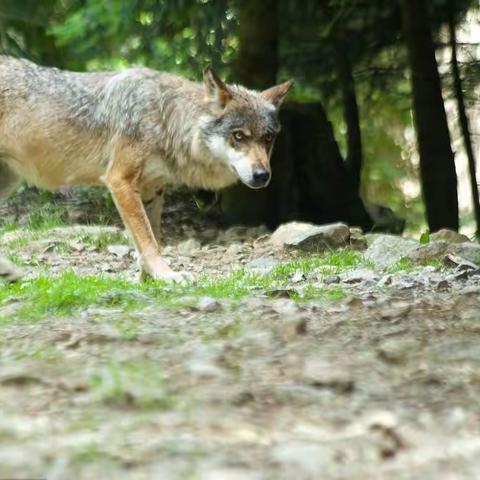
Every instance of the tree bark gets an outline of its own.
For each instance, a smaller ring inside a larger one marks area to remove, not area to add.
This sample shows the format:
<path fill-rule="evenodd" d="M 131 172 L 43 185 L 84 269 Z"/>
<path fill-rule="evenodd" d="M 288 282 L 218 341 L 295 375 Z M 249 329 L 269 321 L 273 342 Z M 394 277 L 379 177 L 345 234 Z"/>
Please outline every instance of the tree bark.
<path fill-rule="evenodd" d="M 476 224 L 476 233 L 477 239 L 480 235 L 480 204 L 478 187 L 476 175 L 476 161 L 470 132 L 468 116 L 467 116 L 462 82 L 460 74 L 457 53 L 456 23 L 453 12 L 453 2 L 450 2 L 449 27 L 449 36 L 451 51 L 451 63 L 455 97 L 456 98 L 459 120 L 459 124 L 464 144 L 465 151 L 467 155 L 472 196 L 473 207 Z"/>
<path fill-rule="evenodd" d="M 346 164 L 352 187 L 356 192 L 360 191 L 362 165 L 363 161 L 362 138 L 361 133 L 359 112 L 351 61 L 349 57 L 347 48 L 342 38 L 338 38 L 336 46 L 337 56 L 337 69 L 343 101 L 344 120 L 347 128 L 347 143 Z"/>
<path fill-rule="evenodd" d="M 278 65 L 278 0 L 242 0 L 239 4 L 239 53 L 233 70 L 236 81 L 251 88 L 263 89 L 274 85 L 276 81 Z"/>
<path fill-rule="evenodd" d="M 401 0 L 403 25 L 410 65 L 414 115 L 420 159 L 420 169 L 423 194 L 430 231 L 435 231 L 441 228 L 450 228 L 458 231 L 458 211 L 457 182 L 453 152 L 451 148 L 450 137 L 435 54 L 431 24 L 425 0 Z"/>

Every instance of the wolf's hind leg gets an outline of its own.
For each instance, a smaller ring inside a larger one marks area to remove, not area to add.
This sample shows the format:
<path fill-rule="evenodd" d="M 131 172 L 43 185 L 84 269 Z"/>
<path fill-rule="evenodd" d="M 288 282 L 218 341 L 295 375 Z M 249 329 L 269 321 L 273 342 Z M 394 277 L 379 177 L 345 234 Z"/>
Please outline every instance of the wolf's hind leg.
<path fill-rule="evenodd" d="M 0 159 L 0 201 L 7 199 L 15 189 L 16 185 L 18 184 L 19 180 L 18 176 Z"/>
<path fill-rule="evenodd" d="M 155 238 L 161 247 L 162 243 L 161 219 L 164 203 L 164 191 L 163 187 L 158 187 L 152 191 L 148 191 L 142 192 L 142 198 L 150 224 L 152 228 Z"/>

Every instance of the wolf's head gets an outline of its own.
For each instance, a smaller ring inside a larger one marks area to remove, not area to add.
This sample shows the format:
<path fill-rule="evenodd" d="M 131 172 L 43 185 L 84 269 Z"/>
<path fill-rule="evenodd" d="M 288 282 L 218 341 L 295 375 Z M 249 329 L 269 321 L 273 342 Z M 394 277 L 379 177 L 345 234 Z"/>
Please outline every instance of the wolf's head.
<path fill-rule="evenodd" d="M 225 84 L 209 66 L 204 71 L 204 83 L 206 95 L 206 100 L 209 104 L 211 115 L 202 130 L 202 137 L 209 154 L 217 160 L 225 162 L 244 184 L 253 189 L 265 187 L 269 184 L 271 175 L 270 158 L 274 141 L 280 129 L 278 111 L 293 82 L 288 81 L 261 92 L 252 91 L 240 86 Z"/>

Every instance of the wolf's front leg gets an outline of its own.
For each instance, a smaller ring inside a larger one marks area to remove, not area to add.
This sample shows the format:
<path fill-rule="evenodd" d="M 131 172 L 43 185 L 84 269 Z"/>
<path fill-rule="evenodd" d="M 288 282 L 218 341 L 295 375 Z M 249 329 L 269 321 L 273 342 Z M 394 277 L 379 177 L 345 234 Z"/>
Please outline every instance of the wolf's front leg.
<path fill-rule="evenodd" d="M 162 186 L 158 186 L 155 188 L 142 191 L 142 198 L 150 224 L 155 237 L 155 238 L 161 247 L 163 242 L 161 228 L 161 218 L 163 210 L 164 200 L 164 190 Z"/>
<path fill-rule="evenodd" d="M 125 152 L 122 152 L 109 168 L 103 179 L 105 183 L 110 190 L 115 203 L 125 225 L 131 233 L 139 254 L 139 262 L 142 272 L 142 276 L 147 275 L 159 280 L 174 281 L 180 281 L 185 279 L 185 275 L 180 272 L 173 272 L 169 266 L 159 254 L 158 245 L 142 202 L 139 187 L 139 182 L 141 175 L 141 169 L 138 164 L 130 161 Z"/>

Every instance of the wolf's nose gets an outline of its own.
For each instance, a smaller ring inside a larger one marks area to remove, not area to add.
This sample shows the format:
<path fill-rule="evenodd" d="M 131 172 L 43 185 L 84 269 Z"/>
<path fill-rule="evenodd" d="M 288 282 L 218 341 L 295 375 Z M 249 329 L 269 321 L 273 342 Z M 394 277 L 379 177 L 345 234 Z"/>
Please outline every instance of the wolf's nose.
<path fill-rule="evenodd" d="M 255 186 L 260 186 L 264 185 L 269 181 L 270 177 L 270 173 L 264 169 L 255 169 L 252 176 L 253 178 L 253 182 Z"/>

